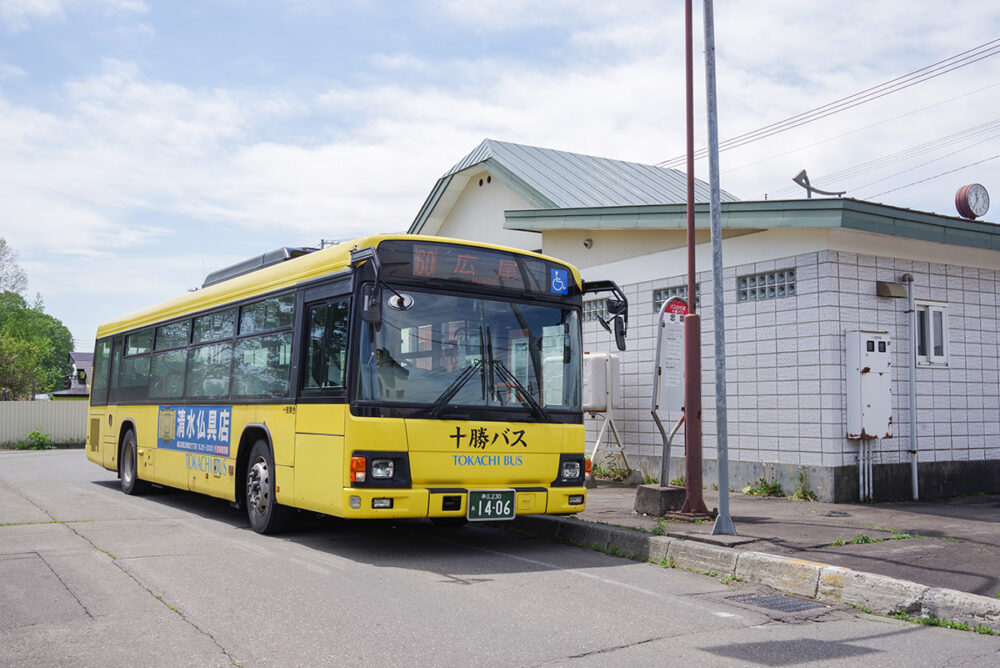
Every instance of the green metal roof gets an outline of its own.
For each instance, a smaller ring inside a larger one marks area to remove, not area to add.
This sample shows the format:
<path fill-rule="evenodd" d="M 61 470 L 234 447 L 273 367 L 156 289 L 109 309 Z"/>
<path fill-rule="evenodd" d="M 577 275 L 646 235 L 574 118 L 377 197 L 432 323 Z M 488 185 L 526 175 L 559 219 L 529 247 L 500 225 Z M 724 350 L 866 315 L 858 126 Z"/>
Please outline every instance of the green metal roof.
<path fill-rule="evenodd" d="M 841 228 L 958 246 L 1000 250 L 1000 225 L 889 206 L 848 198 L 723 202 L 721 206 L 721 221 L 724 229 Z M 582 229 L 686 229 L 686 205 L 672 205 L 565 208 L 509 211 L 505 213 L 505 229 L 540 232 L 547 230 Z M 697 204 L 695 208 L 695 226 L 706 229 L 710 227 L 708 204 Z"/>
<path fill-rule="evenodd" d="M 559 208 L 636 206 L 686 202 L 686 175 L 681 171 L 642 164 L 486 139 L 438 180 L 410 228 L 409 233 L 419 233 L 456 175 L 472 167 L 479 167 L 490 173 L 534 207 L 546 209 Z M 708 183 L 695 180 L 695 201 L 707 201 L 709 197 Z M 735 201 L 735 197 L 726 192 L 721 192 L 722 201 Z"/>

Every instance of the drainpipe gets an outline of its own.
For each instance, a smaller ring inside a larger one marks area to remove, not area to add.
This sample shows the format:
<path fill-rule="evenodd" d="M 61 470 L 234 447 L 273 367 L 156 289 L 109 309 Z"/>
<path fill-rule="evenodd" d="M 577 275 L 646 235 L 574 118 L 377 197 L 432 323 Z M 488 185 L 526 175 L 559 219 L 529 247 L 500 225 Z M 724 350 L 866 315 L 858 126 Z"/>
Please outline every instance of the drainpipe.
<path fill-rule="evenodd" d="M 918 456 L 916 406 L 916 356 L 917 316 L 914 297 L 913 274 L 906 273 L 900 279 L 907 284 L 908 311 L 910 324 L 909 395 L 909 416 L 912 496 L 913 500 L 919 500 L 918 483 Z"/>

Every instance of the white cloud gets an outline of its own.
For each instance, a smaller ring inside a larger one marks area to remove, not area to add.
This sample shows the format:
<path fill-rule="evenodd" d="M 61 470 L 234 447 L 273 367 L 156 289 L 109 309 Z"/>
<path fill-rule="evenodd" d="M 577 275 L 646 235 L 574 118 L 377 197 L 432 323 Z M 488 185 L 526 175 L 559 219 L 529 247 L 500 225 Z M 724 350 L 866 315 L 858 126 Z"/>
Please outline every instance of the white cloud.
<path fill-rule="evenodd" d="M 29 29 L 33 23 L 56 20 L 65 20 L 69 14 L 87 12 L 100 12 L 107 16 L 144 14 L 149 12 L 148 4 L 140 0 L 0 0 L 0 23 L 13 32 L 22 32 Z"/>
<path fill-rule="evenodd" d="M 62 4 L 60 0 L 0 0 L 0 22 L 10 31 L 19 32 L 26 30 L 32 21 L 47 20 L 64 17 Z"/>
<path fill-rule="evenodd" d="M 14 65 L 0 61 L 0 81 L 18 79 L 23 77 L 27 74 L 23 69 Z"/>

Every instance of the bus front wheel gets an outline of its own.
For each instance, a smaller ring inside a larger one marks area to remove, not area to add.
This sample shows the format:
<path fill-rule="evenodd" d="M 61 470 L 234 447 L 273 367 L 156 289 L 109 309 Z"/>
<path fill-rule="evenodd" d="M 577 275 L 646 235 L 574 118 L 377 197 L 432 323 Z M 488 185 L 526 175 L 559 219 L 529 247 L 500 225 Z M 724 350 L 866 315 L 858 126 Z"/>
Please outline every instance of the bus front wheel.
<path fill-rule="evenodd" d="M 137 472 L 138 466 L 137 440 L 134 431 L 130 429 L 126 433 L 122 443 L 119 461 L 121 489 L 125 494 L 136 495 L 145 492 L 148 488 L 148 483 L 139 479 Z"/>
<path fill-rule="evenodd" d="M 287 528 L 292 518 L 291 509 L 277 503 L 275 495 L 275 467 L 271 449 L 265 440 L 259 438 L 251 448 L 247 470 L 246 491 L 247 510 L 250 523 L 254 531 L 263 534 L 277 533 Z"/>

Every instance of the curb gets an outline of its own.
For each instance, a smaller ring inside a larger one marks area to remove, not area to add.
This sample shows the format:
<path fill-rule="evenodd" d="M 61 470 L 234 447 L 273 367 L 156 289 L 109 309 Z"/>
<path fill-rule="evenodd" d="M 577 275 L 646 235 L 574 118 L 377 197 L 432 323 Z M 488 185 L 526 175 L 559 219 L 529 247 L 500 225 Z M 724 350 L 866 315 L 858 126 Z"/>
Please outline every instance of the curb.
<path fill-rule="evenodd" d="M 892 615 L 902 611 L 912 617 L 935 618 L 1000 629 L 1000 600 L 959 591 L 933 587 L 827 564 L 766 553 L 740 550 L 672 536 L 657 536 L 626 528 L 589 522 L 575 518 L 535 515 L 521 517 L 504 524 L 509 528 L 539 537 L 591 548 L 636 560 L 658 563 L 670 561 L 673 566 L 723 577 L 728 576 L 798 595 L 830 602 L 847 604 L 882 615 Z"/>

